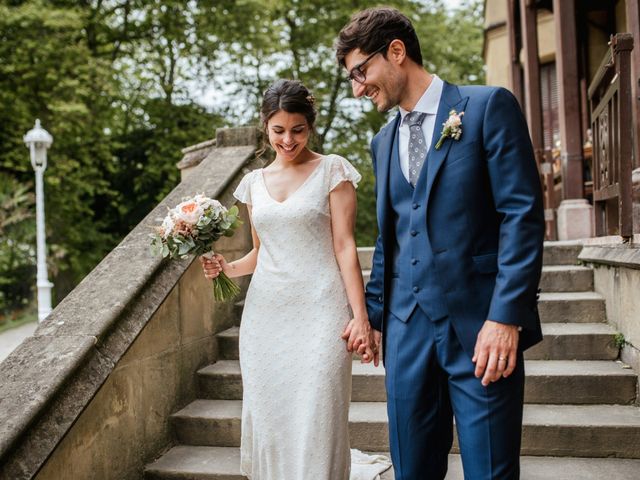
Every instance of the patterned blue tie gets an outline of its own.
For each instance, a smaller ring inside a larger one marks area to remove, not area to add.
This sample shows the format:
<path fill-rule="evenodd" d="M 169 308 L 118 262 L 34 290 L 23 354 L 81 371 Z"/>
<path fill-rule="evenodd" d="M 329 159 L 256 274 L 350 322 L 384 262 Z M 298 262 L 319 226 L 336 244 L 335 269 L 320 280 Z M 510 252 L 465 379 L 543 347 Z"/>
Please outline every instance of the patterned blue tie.
<path fill-rule="evenodd" d="M 410 134 L 408 147 L 409 165 L 409 182 L 415 187 L 423 164 L 426 158 L 427 151 L 427 147 L 421 125 L 427 114 L 416 111 L 413 111 L 406 115 L 402 123 L 408 123 Z"/>

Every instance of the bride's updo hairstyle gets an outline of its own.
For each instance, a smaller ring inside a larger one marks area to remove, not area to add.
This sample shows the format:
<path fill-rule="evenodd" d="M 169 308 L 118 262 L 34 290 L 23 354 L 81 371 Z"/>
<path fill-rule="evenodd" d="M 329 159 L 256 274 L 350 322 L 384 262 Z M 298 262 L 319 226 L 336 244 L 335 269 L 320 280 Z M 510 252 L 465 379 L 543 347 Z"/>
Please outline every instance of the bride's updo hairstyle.
<path fill-rule="evenodd" d="M 306 118 L 310 131 L 313 132 L 316 118 L 315 99 L 309 90 L 300 81 L 281 79 L 272 84 L 264 93 L 261 108 L 261 121 L 266 132 L 268 120 L 280 110 L 290 113 L 296 113 L 301 114 Z"/>

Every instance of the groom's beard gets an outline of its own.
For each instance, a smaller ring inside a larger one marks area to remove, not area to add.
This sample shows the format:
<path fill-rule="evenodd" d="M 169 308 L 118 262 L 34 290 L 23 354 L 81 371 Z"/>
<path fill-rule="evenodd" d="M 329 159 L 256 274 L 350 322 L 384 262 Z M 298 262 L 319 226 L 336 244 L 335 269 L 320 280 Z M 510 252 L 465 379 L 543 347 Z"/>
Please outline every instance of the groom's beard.
<path fill-rule="evenodd" d="M 379 113 L 385 113 L 389 111 L 399 105 L 400 101 L 399 99 L 385 98 L 384 102 L 379 103 L 375 104 L 377 109 Z"/>
<path fill-rule="evenodd" d="M 400 104 L 402 92 L 404 88 L 399 79 L 388 76 L 384 84 L 378 87 L 379 92 L 377 97 L 378 103 L 373 102 L 379 112 L 385 113 L 394 108 Z"/>

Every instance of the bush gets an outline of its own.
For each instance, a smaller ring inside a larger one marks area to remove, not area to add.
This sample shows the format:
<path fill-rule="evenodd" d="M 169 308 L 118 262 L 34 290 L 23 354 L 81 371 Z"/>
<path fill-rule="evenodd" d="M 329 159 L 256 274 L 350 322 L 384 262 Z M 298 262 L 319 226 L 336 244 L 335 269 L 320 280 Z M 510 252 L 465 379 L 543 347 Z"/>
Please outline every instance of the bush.
<path fill-rule="evenodd" d="M 36 264 L 35 259 L 35 223 L 33 219 L 33 196 L 29 191 L 31 186 L 22 184 L 9 175 L 0 173 L 0 313 L 5 315 L 17 309 L 24 308 L 32 301 L 34 292 Z"/>

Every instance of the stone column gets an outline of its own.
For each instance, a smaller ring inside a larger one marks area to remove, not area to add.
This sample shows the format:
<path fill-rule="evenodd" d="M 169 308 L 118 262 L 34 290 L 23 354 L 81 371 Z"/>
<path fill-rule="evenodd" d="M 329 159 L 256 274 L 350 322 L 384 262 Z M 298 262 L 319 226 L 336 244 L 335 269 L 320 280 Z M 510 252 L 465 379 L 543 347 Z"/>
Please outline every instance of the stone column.
<path fill-rule="evenodd" d="M 525 109 L 524 97 L 522 89 L 522 69 L 520 61 L 520 53 L 521 45 L 518 28 L 517 17 L 518 5 L 517 0 L 508 0 L 507 28 L 509 41 L 510 67 L 509 68 L 511 91 L 517 99 L 522 109 Z"/>
<path fill-rule="evenodd" d="M 563 198 L 558 210 L 558 240 L 570 240 L 592 237 L 594 231 L 593 208 L 584 197 L 583 164 L 583 145 L 580 110 L 580 91 L 577 56 L 577 41 L 575 0 L 553 0 L 556 43 L 556 65 L 559 101 L 559 122 L 560 126 Z"/>
<path fill-rule="evenodd" d="M 544 151 L 544 141 L 539 60 L 537 25 L 537 9 L 534 0 L 520 0 L 520 13 L 522 46 L 524 55 L 524 95 L 526 116 L 539 174 L 548 174 L 552 171 L 551 164 L 545 162 Z M 553 190 L 545 195 L 544 200 L 546 230 L 545 239 L 551 240 L 556 238 L 555 232 Z"/>

